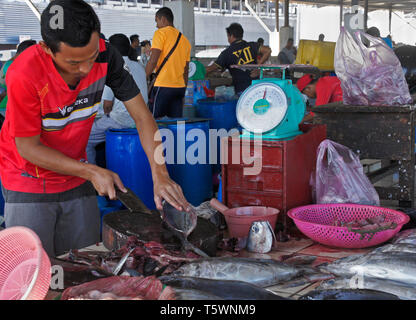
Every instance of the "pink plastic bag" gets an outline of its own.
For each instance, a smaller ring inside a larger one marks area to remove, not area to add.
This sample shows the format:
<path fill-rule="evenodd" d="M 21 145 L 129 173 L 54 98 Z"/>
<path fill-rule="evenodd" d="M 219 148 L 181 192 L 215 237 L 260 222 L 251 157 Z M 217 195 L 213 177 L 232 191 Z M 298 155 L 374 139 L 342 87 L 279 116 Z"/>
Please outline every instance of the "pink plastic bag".
<path fill-rule="evenodd" d="M 379 196 L 364 172 L 358 156 L 353 153 L 350 149 L 344 146 L 327 139 L 322 142 L 318 148 L 317 163 L 314 184 L 317 204 L 334 203 L 350 203 L 380 206 Z"/>
<path fill-rule="evenodd" d="M 334 63 L 335 71 L 341 82 L 344 104 L 349 105 L 363 105 L 382 106 L 403 105 L 412 103 L 412 99 L 410 95 L 408 86 L 399 60 L 392 49 L 380 38 L 373 37 L 361 31 L 351 34 L 343 28 L 336 45 Z M 367 47 L 363 42 L 368 43 Z"/>

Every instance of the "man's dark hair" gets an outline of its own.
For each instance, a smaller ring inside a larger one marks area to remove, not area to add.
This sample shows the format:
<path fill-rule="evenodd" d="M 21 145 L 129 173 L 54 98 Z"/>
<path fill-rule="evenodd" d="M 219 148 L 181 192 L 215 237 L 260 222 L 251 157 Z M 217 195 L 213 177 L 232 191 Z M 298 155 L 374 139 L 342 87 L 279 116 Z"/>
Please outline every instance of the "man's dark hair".
<path fill-rule="evenodd" d="M 237 39 L 242 39 L 243 37 L 244 31 L 242 26 L 238 23 L 233 23 L 228 27 L 227 26 L 226 31 L 229 36 L 233 36 Z"/>
<path fill-rule="evenodd" d="M 258 38 L 257 43 L 260 45 L 264 45 L 264 39 L 262 38 Z"/>
<path fill-rule="evenodd" d="M 34 40 L 25 40 L 18 45 L 16 54 L 19 54 L 31 46 L 36 44 L 36 41 Z"/>
<path fill-rule="evenodd" d="M 365 32 L 368 34 L 374 37 L 380 37 L 380 32 L 378 28 L 376 27 L 372 27 L 370 28 Z"/>
<path fill-rule="evenodd" d="M 140 45 L 142 47 L 146 46 L 147 44 L 150 45 L 151 45 L 151 42 L 149 40 L 145 40 L 141 42 Z"/>
<path fill-rule="evenodd" d="M 54 53 L 59 52 L 60 44 L 62 42 L 72 47 L 84 47 L 89 43 L 92 33 L 97 32 L 100 34 L 100 22 L 96 14 L 91 6 L 82 0 L 55 0 L 50 2 L 41 15 L 41 31 L 42 37 L 46 44 L 51 50 Z M 59 18 L 60 11 L 53 10 L 55 5 L 63 11 L 63 16 Z M 59 19 L 62 19 L 63 27 L 59 25 Z M 53 26 L 55 22 L 57 25 Z"/>
<path fill-rule="evenodd" d="M 119 33 L 120 34 L 116 34 L 112 35 L 109 39 L 109 42 L 119 51 L 122 56 L 128 56 L 129 54 L 130 48 L 131 50 L 130 42 L 127 36 L 123 34 Z"/>
<path fill-rule="evenodd" d="M 156 12 L 156 16 L 160 19 L 161 17 L 165 17 L 169 23 L 173 24 L 174 18 L 173 13 L 171 9 L 167 7 L 163 7 Z"/>
<path fill-rule="evenodd" d="M 135 34 L 133 35 L 131 35 L 130 38 L 130 42 L 133 43 L 135 41 L 139 41 L 139 35 Z"/>
<path fill-rule="evenodd" d="M 289 38 L 287 42 L 294 42 L 294 39 L 293 38 Z"/>

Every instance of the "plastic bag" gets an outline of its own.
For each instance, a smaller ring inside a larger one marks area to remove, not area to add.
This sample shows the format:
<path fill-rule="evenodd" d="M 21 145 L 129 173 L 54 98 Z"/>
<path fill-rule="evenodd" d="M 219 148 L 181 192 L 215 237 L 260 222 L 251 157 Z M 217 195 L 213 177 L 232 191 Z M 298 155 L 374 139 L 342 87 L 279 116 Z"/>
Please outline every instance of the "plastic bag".
<path fill-rule="evenodd" d="M 380 202 L 379 197 L 375 189 L 363 171 L 363 169 L 358 156 L 353 153 L 350 149 L 344 146 L 327 139 L 322 142 L 318 148 L 318 152 L 315 182 L 316 203 L 320 204 L 331 203 L 354 203 L 358 204 L 379 206 Z"/>
<path fill-rule="evenodd" d="M 206 99 L 207 97 L 207 95 L 206 95 L 203 87 L 201 86 L 196 86 L 194 87 L 193 100 L 193 105 L 197 105 L 197 101 L 201 99 Z"/>
<path fill-rule="evenodd" d="M 222 99 L 227 101 L 232 100 L 233 100 L 235 95 L 234 88 L 235 87 L 229 86 L 231 87 L 225 86 L 220 86 L 215 88 L 215 98 L 216 100 L 220 100 Z"/>
<path fill-rule="evenodd" d="M 404 105 L 412 102 L 407 83 L 399 60 L 392 49 L 380 38 L 373 37 L 361 31 L 358 31 L 352 34 L 342 28 L 341 33 L 336 45 L 334 65 L 336 73 L 341 82 L 344 104 L 349 105 L 370 105 L 375 106 L 390 105 Z"/>

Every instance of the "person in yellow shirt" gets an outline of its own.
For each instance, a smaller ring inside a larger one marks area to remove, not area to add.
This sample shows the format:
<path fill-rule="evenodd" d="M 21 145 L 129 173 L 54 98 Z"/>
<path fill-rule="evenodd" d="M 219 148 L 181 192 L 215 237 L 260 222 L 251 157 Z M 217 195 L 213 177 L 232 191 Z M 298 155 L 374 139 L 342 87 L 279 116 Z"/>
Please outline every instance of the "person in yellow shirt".
<path fill-rule="evenodd" d="M 154 86 L 149 95 L 149 105 L 152 110 L 154 118 L 158 118 L 166 116 L 171 117 L 182 117 L 184 96 L 188 80 L 188 72 L 190 57 L 191 45 L 187 38 L 176 29 L 173 24 L 174 17 L 172 12 L 168 7 L 163 7 L 156 12 L 155 19 L 158 30 L 154 33 L 150 58 L 146 66 L 146 74 L 148 78 L 155 70 L 157 75 Z M 163 66 L 161 67 L 165 59 L 169 54 L 177 42 L 176 47 Z M 160 68 L 159 75 L 157 73 Z"/>

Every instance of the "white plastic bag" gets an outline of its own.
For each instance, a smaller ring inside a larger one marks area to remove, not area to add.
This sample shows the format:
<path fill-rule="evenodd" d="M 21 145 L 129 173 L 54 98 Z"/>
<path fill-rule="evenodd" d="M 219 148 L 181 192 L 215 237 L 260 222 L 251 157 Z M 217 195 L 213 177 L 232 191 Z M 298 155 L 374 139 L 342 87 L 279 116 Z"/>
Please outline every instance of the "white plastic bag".
<path fill-rule="evenodd" d="M 353 153 L 350 149 L 342 145 L 327 139 L 322 142 L 318 147 L 318 151 L 315 182 L 316 203 L 320 204 L 331 203 L 354 203 L 358 204 L 379 206 L 380 202 L 379 197 L 375 189 L 363 171 L 363 169 L 358 156 Z"/>
<path fill-rule="evenodd" d="M 343 103 L 347 105 L 364 105 L 381 106 L 404 105 L 412 102 L 407 83 L 399 60 L 392 49 L 380 38 L 370 36 L 361 31 L 351 34 L 343 28 L 336 45 L 334 64 L 336 75 L 340 79 L 343 92 Z"/>

